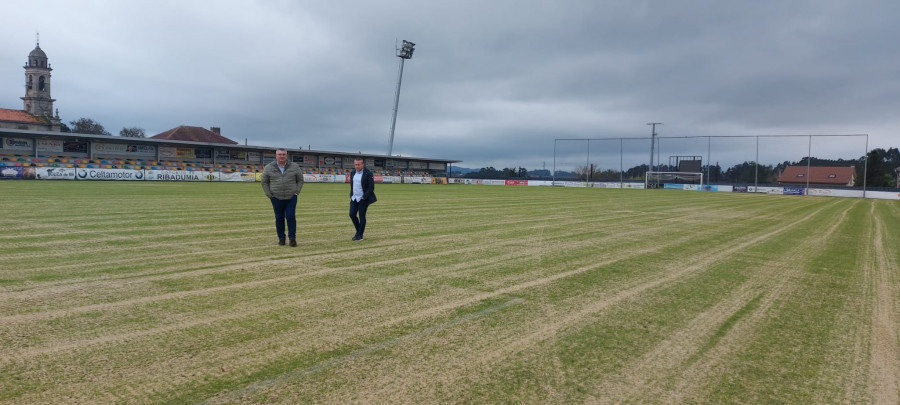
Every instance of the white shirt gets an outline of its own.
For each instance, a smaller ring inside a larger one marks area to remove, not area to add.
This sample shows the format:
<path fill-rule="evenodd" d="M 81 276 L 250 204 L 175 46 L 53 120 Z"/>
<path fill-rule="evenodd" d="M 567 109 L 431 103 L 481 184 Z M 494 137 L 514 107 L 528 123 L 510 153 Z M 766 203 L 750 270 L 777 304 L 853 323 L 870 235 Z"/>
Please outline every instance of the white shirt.
<path fill-rule="evenodd" d="M 358 171 L 354 173 L 352 180 L 352 193 L 351 200 L 357 202 L 361 200 L 363 196 L 363 189 L 361 184 L 362 176 L 362 171 Z"/>

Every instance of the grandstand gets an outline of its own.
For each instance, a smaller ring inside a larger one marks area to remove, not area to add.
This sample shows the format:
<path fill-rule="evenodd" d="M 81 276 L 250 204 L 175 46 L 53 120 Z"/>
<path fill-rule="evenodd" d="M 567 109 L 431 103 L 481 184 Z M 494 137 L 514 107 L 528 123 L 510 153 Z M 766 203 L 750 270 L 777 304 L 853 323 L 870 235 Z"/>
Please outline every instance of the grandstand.
<path fill-rule="evenodd" d="M 119 170 L 136 170 L 231 173 L 260 173 L 266 164 L 274 160 L 274 148 L 270 147 L 151 138 L 126 138 L 110 136 L 8 129 L 0 129 L 0 168 L 13 168 L 4 172 L 3 178 L 21 178 L 22 168 L 45 168 Z M 368 167 L 378 176 L 411 177 L 415 176 L 428 177 L 446 176 L 448 166 L 457 160 L 391 156 L 286 148 L 291 159 L 302 167 L 304 174 L 342 176 L 352 172 L 354 158 L 363 156 Z"/>

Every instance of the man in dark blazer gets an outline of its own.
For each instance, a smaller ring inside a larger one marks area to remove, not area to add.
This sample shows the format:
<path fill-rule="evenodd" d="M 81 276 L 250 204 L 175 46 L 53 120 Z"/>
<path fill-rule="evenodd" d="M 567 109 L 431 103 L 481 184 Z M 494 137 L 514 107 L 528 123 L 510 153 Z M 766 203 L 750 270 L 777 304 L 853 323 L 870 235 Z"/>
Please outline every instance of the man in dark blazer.
<path fill-rule="evenodd" d="M 354 160 L 354 171 L 350 177 L 351 186 L 349 215 L 356 229 L 356 233 L 352 239 L 354 241 L 358 241 L 362 240 L 366 225 L 366 213 L 369 206 L 377 201 L 374 191 L 374 174 L 364 166 L 364 162 L 362 158 L 358 158 Z"/>

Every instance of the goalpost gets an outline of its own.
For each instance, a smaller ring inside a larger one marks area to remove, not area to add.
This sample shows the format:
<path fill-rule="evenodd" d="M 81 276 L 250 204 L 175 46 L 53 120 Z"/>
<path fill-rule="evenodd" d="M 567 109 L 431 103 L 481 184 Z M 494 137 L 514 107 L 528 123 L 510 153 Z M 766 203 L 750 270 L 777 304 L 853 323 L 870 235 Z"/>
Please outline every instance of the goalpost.
<path fill-rule="evenodd" d="M 702 172 L 665 172 L 651 171 L 646 173 L 645 178 L 645 188 L 663 188 L 665 184 L 695 184 L 702 185 L 704 178 Z"/>

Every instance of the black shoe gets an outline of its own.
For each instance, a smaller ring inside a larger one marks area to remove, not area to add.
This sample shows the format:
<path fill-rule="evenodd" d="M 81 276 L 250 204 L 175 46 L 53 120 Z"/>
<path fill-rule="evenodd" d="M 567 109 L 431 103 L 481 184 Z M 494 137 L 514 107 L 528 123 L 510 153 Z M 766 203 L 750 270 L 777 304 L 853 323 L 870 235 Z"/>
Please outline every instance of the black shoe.
<path fill-rule="evenodd" d="M 358 235 L 354 235 L 354 237 L 350 240 L 354 241 L 357 241 L 363 239 Z"/>
<path fill-rule="evenodd" d="M 297 244 L 296 239 L 290 239 L 289 245 L 292 247 L 297 247 Z"/>
<path fill-rule="evenodd" d="M 284 239 L 280 239 L 278 243 L 278 245 L 283 246 L 285 245 L 285 241 Z"/>

